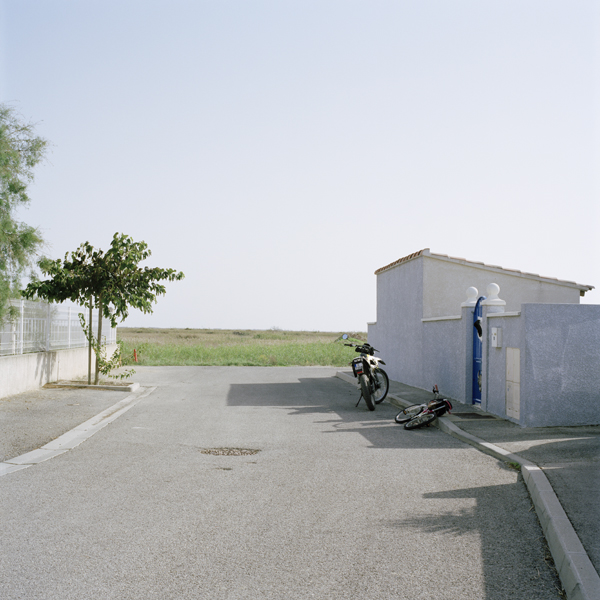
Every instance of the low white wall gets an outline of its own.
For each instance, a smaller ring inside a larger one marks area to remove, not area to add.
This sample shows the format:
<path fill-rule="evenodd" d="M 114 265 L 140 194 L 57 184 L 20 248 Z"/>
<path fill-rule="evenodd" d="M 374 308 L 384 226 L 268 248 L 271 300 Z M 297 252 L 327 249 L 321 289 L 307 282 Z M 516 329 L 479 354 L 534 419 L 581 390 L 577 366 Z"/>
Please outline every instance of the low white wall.
<path fill-rule="evenodd" d="M 46 352 L 32 353 L 0 357 L 0 398 L 38 389 L 48 383 L 64 380 L 87 377 L 88 369 L 88 348 L 78 348 Z M 116 344 L 107 346 L 107 355 L 111 356 L 116 348 Z M 93 356 L 92 369 L 95 369 L 95 360 Z"/>

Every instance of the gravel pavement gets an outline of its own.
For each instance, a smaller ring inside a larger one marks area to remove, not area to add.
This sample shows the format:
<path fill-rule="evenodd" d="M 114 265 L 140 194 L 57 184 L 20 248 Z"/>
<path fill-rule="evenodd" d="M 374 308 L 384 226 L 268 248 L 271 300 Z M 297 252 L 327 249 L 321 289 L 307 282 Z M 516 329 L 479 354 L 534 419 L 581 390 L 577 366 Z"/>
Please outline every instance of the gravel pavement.
<path fill-rule="evenodd" d="M 160 599 L 341 599 L 548 600 L 561 598 L 558 581 L 539 524 L 520 473 L 435 428 L 407 432 L 392 421 L 397 408 L 385 403 L 368 413 L 363 404 L 356 408 L 357 392 L 328 368 L 157 367 L 137 369 L 136 379 L 146 390 L 157 387 L 125 413 L 75 448 L 55 458 L 0 477 L 1 536 L 0 585 L 3 600 Z M 89 390 L 52 390 L 55 404 L 89 406 Z M 0 401 L 0 424 L 3 436 L 10 436 L 5 408 Z M 20 442 L 14 440 L 1 451 L 16 453 Z M 35 434 L 30 432 L 22 452 L 30 450 Z M 20 419 L 13 413 L 10 427 Z M 98 399 L 98 412 L 106 406 Z"/>
<path fill-rule="evenodd" d="M 24 454 L 40 447 L 105 410 L 122 398 L 124 394 L 120 392 L 94 389 L 82 391 L 76 388 L 43 388 L 41 389 L 0 399 L 0 462 Z"/>

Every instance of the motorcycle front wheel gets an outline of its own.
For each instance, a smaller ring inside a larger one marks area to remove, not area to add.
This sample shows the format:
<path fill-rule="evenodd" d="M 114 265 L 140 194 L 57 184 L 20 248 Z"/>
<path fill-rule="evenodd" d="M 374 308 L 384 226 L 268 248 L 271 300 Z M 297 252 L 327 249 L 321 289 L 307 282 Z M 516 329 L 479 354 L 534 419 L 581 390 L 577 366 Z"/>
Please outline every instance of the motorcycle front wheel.
<path fill-rule="evenodd" d="M 389 379 L 386 372 L 381 369 L 377 369 L 373 371 L 374 387 L 374 391 L 372 395 L 373 399 L 376 404 L 380 404 L 384 400 L 387 395 L 389 388 Z"/>
<path fill-rule="evenodd" d="M 361 374 L 359 377 L 360 386 L 362 395 L 366 402 L 367 406 L 370 411 L 375 411 L 375 405 L 372 398 L 369 384 L 369 380 L 365 374 Z"/>

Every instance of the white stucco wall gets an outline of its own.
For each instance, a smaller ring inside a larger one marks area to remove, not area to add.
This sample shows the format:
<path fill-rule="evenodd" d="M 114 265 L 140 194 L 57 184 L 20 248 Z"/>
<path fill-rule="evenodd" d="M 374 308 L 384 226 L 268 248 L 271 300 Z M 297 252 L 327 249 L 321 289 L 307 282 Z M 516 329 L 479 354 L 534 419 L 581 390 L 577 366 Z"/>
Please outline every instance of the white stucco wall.
<path fill-rule="evenodd" d="M 48 383 L 64 380 L 86 377 L 88 370 L 88 348 L 78 348 L 0 357 L 0 398 L 38 389 Z M 111 356 L 117 346 L 113 344 L 107 346 L 107 356 Z M 96 363 L 92 362 L 93 369 Z"/>
<path fill-rule="evenodd" d="M 465 323 L 468 328 L 468 333 L 472 333 L 469 324 L 473 319 L 456 319 L 432 321 L 422 323 L 423 347 L 421 381 L 417 387 L 424 389 L 431 390 L 434 384 L 438 385 L 441 392 L 445 395 L 463 402 L 470 400 L 470 387 L 466 391 L 466 386 L 470 381 L 471 366 L 466 364 L 467 359 L 466 346 Z"/>
<path fill-rule="evenodd" d="M 414 260 L 403 265 L 401 269 L 392 269 L 377 275 L 377 323 L 369 326 L 369 343 L 381 351 L 380 355 L 386 363 L 386 370 L 392 379 L 416 386 L 420 383 L 422 340 L 422 276 L 423 264 L 421 260 Z"/>
<path fill-rule="evenodd" d="M 600 305 L 547 304 L 523 304 L 520 316 L 505 317 L 500 313 L 484 319 L 484 348 L 487 348 L 484 369 L 484 389 L 482 409 L 528 427 L 563 426 L 600 424 Z M 520 384 L 520 415 L 518 419 L 511 417 L 507 412 L 507 351 L 510 347 L 520 350 L 519 378 Z M 502 330 L 502 342 L 500 347 L 490 347 L 490 331 L 492 327 Z"/>
<path fill-rule="evenodd" d="M 521 423 L 526 426 L 542 426 L 600 424 L 600 305 L 584 305 L 577 307 L 566 305 L 541 305 L 529 304 L 523 306 L 521 319 L 524 323 L 524 357 L 521 376 L 523 401 L 525 405 Z"/>
<path fill-rule="evenodd" d="M 416 260 L 423 260 L 423 318 L 441 317 L 460 314 L 460 306 L 466 299 L 465 291 L 472 286 L 477 288 L 480 296 L 485 295 L 487 286 L 493 282 L 500 286 L 500 298 L 506 301 L 506 312 L 519 311 L 522 303 L 580 304 L 580 290 L 576 285 L 545 279 L 541 279 L 515 271 L 514 274 L 500 268 L 463 262 L 453 259 L 426 255 Z M 400 271 L 406 265 L 400 265 L 388 272 Z"/>
<path fill-rule="evenodd" d="M 585 286 L 505 269 L 432 254 L 425 250 L 377 273 L 377 321 L 369 326 L 369 342 L 381 351 L 380 355 L 387 364 L 386 370 L 392 379 L 427 390 L 436 382 L 442 392 L 461 402 L 471 402 L 472 344 L 473 323 L 472 318 L 472 307 L 461 307 L 466 300 L 466 288 L 476 287 L 481 295 L 487 295 L 487 286 L 493 282 L 500 286 L 500 298 L 506 302 L 505 306 L 486 307 L 486 311 L 506 311 L 509 315 L 503 316 L 506 339 L 504 343 L 521 350 L 521 362 L 526 361 L 531 353 L 524 338 L 525 330 L 516 324 L 523 321 L 517 317 L 524 305 L 551 306 L 564 306 L 560 312 L 557 327 L 572 307 L 580 315 L 580 289 Z M 483 397 L 489 401 L 488 411 L 505 417 L 506 365 L 501 351 L 495 348 L 491 353 L 490 373 L 487 372 L 487 354 L 484 358 L 484 372 L 489 379 L 489 389 L 484 389 Z M 544 411 L 523 402 L 523 409 L 528 416 L 518 421 L 529 426 L 533 423 L 546 424 L 540 416 Z M 533 377 L 524 367 L 524 377 Z M 496 327 L 502 322 L 495 320 Z"/>

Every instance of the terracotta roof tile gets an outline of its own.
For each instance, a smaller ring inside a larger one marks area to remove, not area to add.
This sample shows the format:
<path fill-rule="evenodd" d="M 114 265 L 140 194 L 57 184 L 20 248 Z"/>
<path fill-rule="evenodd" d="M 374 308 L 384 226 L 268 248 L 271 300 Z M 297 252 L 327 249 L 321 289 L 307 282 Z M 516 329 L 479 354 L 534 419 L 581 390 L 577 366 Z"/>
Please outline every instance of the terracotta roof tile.
<path fill-rule="evenodd" d="M 424 249 L 399 259 L 375 271 L 375 274 L 379 274 L 379 273 L 387 270 L 405 262 L 407 262 L 422 255 L 428 249 Z"/>

